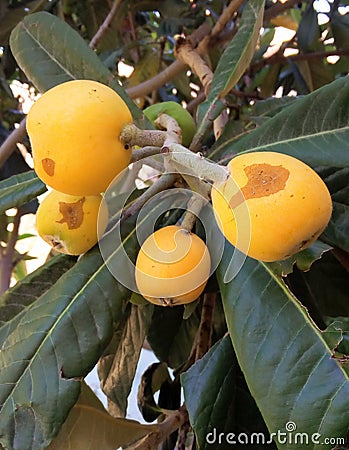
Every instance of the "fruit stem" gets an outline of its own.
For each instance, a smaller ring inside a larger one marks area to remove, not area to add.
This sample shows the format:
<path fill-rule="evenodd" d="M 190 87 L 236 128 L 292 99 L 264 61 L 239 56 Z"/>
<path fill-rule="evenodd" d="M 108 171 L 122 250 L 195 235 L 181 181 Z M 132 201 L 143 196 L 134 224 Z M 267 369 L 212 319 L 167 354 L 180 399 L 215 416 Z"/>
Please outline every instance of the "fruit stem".
<path fill-rule="evenodd" d="M 184 218 L 180 226 L 186 230 L 190 232 L 193 228 L 200 212 L 203 207 L 207 204 L 208 200 L 201 196 L 197 194 L 193 194 L 189 200 L 187 204 L 187 209 L 185 213 Z"/>
<path fill-rule="evenodd" d="M 132 147 L 136 145 L 142 147 L 146 146 L 159 147 L 163 146 L 167 136 L 167 132 L 159 130 L 142 130 L 133 124 L 128 124 L 123 127 L 120 135 L 120 139 L 122 143 L 126 146 Z"/>
<path fill-rule="evenodd" d="M 180 144 L 173 143 L 161 149 L 163 153 L 169 153 L 173 162 L 181 165 L 190 170 L 193 174 L 198 176 L 198 178 L 214 182 L 223 182 L 227 180 L 229 176 L 229 170 L 225 167 L 210 161 L 201 154 L 192 152 Z"/>
<path fill-rule="evenodd" d="M 176 120 L 167 114 L 163 113 L 155 121 L 155 125 L 165 130 L 167 135 L 163 146 L 167 146 L 172 143 L 182 143 L 182 131 Z"/>
<path fill-rule="evenodd" d="M 145 147 L 134 149 L 132 152 L 131 162 L 135 162 L 141 160 L 150 156 L 153 156 L 161 153 L 161 147 L 157 146 L 143 146 Z"/>
<path fill-rule="evenodd" d="M 123 212 L 120 221 L 123 221 L 135 214 L 144 206 L 146 202 L 150 199 L 156 194 L 165 190 L 173 186 L 176 180 L 178 175 L 174 173 L 165 173 L 156 181 L 133 203 L 125 210 Z"/>

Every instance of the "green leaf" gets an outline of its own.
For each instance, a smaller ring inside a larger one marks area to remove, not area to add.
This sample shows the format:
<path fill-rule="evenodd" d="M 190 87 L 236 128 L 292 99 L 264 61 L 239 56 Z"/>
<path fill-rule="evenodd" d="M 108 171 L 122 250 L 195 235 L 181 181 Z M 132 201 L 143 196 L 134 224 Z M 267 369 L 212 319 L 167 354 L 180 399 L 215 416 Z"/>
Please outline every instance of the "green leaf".
<path fill-rule="evenodd" d="M 209 449 L 213 450 L 228 447 L 227 436 L 236 440 L 239 433 L 243 433 L 245 437 L 254 433 L 263 433 L 265 441 L 269 440 L 267 430 L 256 405 L 240 379 L 240 373 L 229 336 L 227 336 L 215 344 L 205 356 L 194 364 L 189 370 L 181 375 L 181 381 L 183 386 L 185 402 L 189 413 L 190 422 L 194 430 L 201 450 Z M 259 448 L 275 448 L 269 445 L 265 446 L 263 441 Z M 244 448 L 239 446 L 237 442 L 237 448 Z"/>
<path fill-rule="evenodd" d="M 58 435 L 49 446 L 46 450 L 65 450 L 69 449 L 78 450 L 94 449 L 113 450 L 134 442 L 140 439 L 151 432 L 158 431 L 158 425 L 144 425 L 132 420 L 128 420 L 119 418 L 114 418 L 105 411 L 102 405 L 90 389 L 82 382 L 82 391 L 79 399 L 70 412 Z"/>
<path fill-rule="evenodd" d="M 40 180 L 39 180 L 34 171 L 29 171 L 22 174 L 12 176 L 0 182 L 0 214 L 11 208 L 20 206 L 31 200 L 46 191 L 46 185 Z"/>
<path fill-rule="evenodd" d="M 27 2 L 25 8 L 23 4 L 19 4 L 14 7 L 7 7 L 3 1 L 0 7 L 0 44 L 3 45 L 7 44 L 7 41 L 11 31 L 23 17 L 41 9 L 47 4 L 47 0 L 35 0 Z"/>
<path fill-rule="evenodd" d="M 223 281 L 226 270 L 231 261 L 233 249 L 228 243 L 217 275 L 220 286 L 228 328 L 238 361 L 250 390 L 261 412 L 270 432 L 285 431 L 285 424 L 291 421 L 296 424 L 297 432 L 318 433 L 323 437 L 341 437 L 346 434 L 349 420 L 348 402 L 349 388 L 348 378 L 343 369 L 334 359 L 320 332 L 309 317 L 306 311 L 281 281 L 263 264 L 248 257 L 240 271 L 233 280 L 226 284 Z M 304 443 L 278 443 L 278 448 L 291 449 L 304 449 Z M 310 449 L 330 449 L 331 445 L 309 444 Z"/>
<path fill-rule="evenodd" d="M 290 274 L 293 270 L 295 264 L 300 270 L 304 271 L 308 271 L 311 267 L 314 262 L 321 258 L 324 252 L 331 250 L 330 246 L 320 241 L 316 241 L 316 242 L 306 249 L 290 257 L 285 260 L 269 263 L 267 265 L 276 275 L 283 276 Z"/>
<path fill-rule="evenodd" d="M 192 144 L 194 148 L 205 134 L 208 128 L 212 125 L 212 121 L 218 116 L 225 106 L 219 99 L 225 96 L 231 90 L 241 77 L 250 63 L 255 52 L 260 30 L 262 24 L 264 8 L 264 0 L 250 0 L 245 6 L 241 18 L 238 31 L 227 47 L 219 61 L 215 71 L 209 94 L 206 101 L 200 105 L 198 112 L 198 128 Z"/>
<path fill-rule="evenodd" d="M 155 354 L 161 362 L 166 362 L 170 368 L 176 368 L 183 364 L 189 356 L 199 324 L 200 320 L 198 309 L 185 320 L 183 318 L 184 306 L 178 306 L 175 308 L 155 307 L 151 325 L 147 337 L 149 343 Z"/>
<path fill-rule="evenodd" d="M 342 249 L 349 252 L 349 236 L 348 232 L 349 226 L 349 168 L 344 168 L 328 167 L 319 169 L 319 175 L 323 178 L 331 193 L 333 204 L 333 210 L 331 220 L 321 238 L 331 245 Z"/>
<path fill-rule="evenodd" d="M 349 18 L 348 14 L 342 15 L 338 11 L 334 11 L 331 17 L 330 26 L 332 31 L 336 46 L 339 49 L 343 49 L 347 48 L 348 44 L 349 34 Z"/>
<path fill-rule="evenodd" d="M 328 225 L 322 236 L 322 237 L 328 244 L 342 249 L 349 252 L 349 237 L 348 233 L 349 225 L 349 205 L 344 205 L 333 201 L 333 210 L 331 220 Z"/>
<path fill-rule="evenodd" d="M 2 343 L 2 351 L 0 355 L 0 443 L 6 448 L 13 448 L 14 441 L 18 450 L 28 448 L 28 441 L 32 450 L 45 449 L 56 434 L 79 395 L 80 387 L 79 378 L 87 374 L 94 366 L 103 350 L 111 338 L 115 322 L 119 321 L 123 314 L 125 301 L 129 298 L 129 292 L 115 280 L 107 268 L 99 252 L 95 250 L 86 254 L 47 291 L 24 312 L 14 318 L 15 327 L 11 327 L 11 321 L 3 326 L 10 332 Z M 130 235 L 124 242 L 126 248 L 134 246 Z"/>
<path fill-rule="evenodd" d="M 288 154 L 296 157 L 313 167 L 322 166 L 349 167 L 349 76 L 345 76 L 301 98 L 283 110 L 261 126 L 248 134 L 237 142 L 231 143 L 228 139 L 214 149 L 214 159 L 224 161 L 230 160 L 234 154 L 244 151 L 274 151 Z"/>
<path fill-rule="evenodd" d="M 46 12 L 38 12 L 24 18 L 13 30 L 10 37 L 10 46 L 19 66 L 38 89 L 43 92 L 60 83 L 75 79 L 88 79 L 98 81 L 111 87 L 120 95 L 127 105 L 135 119 L 141 119 L 141 112 L 127 95 L 121 86 L 100 60 L 94 51 L 90 49 L 82 37 L 64 21 Z"/>
<path fill-rule="evenodd" d="M 40 267 L 25 277 L 13 287 L 5 292 L 0 298 L 0 325 L 10 320 L 16 315 L 24 310 L 46 291 L 51 288 L 60 277 L 75 264 L 77 258 L 65 255 L 57 255 L 49 260 L 46 264 Z M 0 343 L 5 339 L 2 333 L 2 329 L 0 326 Z"/>
<path fill-rule="evenodd" d="M 211 103 L 217 99 L 225 96 L 235 85 L 238 82 L 253 58 L 258 40 L 260 35 L 260 30 L 262 25 L 264 9 L 264 0 L 249 0 L 244 8 L 238 30 L 236 34 L 227 47 L 219 61 L 214 76 L 209 94 L 207 100 Z"/>
<path fill-rule="evenodd" d="M 109 410 L 113 416 L 122 417 L 126 417 L 127 403 L 127 399 L 130 393 L 140 354 L 153 312 L 153 305 L 149 304 L 143 306 L 130 304 L 127 312 L 127 316 L 121 325 L 121 329 L 116 330 L 117 338 L 113 340 L 104 353 L 99 362 L 98 371 L 102 389 L 108 398 L 109 406 Z"/>
<path fill-rule="evenodd" d="M 345 269 L 334 256 L 332 252 L 327 252 L 323 254 L 322 258 L 313 264 L 310 271 L 304 272 L 295 271 L 289 275 L 287 279 L 291 290 L 298 293 L 302 302 L 310 309 L 311 305 L 315 306 L 320 313 L 322 317 L 328 317 L 349 316 L 349 305 L 348 301 L 349 283 L 348 273 Z"/>
<path fill-rule="evenodd" d="M 323 45 L 320 43 L 321 31 L 318 21 L 318 15 L 314 8 L 311 2 L 306 8 L 303 14 L 297 30 L 297 39 L 299 48 L 304 52 L 308 52 L 314 50 L 319 50 L 319 44 Z"/>

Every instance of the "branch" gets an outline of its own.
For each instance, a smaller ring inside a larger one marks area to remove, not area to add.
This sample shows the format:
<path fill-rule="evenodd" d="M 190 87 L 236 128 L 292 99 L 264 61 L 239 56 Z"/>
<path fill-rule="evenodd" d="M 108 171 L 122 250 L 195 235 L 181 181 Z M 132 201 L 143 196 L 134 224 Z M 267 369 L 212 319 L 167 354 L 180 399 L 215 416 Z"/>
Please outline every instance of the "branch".
<path fill-rule="evenodd" d="M 182 220 L 181 227 L 190 232 L 191 232 L 194 226 L 200 212 L 203 207 L 207 204 L 208 200 L 203 197 L 194 194 L 190 198 L 187 205 L 183 221 Z"/>
<path fill-rule="evenodd" d="M 205 95 L 207 96 L 209 92 L 213 78 L 213 71 L 207 64 L 198 52 L 198 50 L 193 48 L 191 44 L 187 39 L 183 38 L 179 38 L 176 45 L 175 50 L 175 57 L 191 68 L 193 72 L 197 75 L 204 89 Z"/>
<path fill-rule="evenodd" d="M 232 0 L 229 4 L 224 10 L 213 27 L 210 34 L 201 41 L 198 46 L 198 50 L 200 54 L 204 53 L 211 44 L 212 46 L 212 42 L 217 39 L 239 8 L 244 2 L 246 0 Z"/>
<path fill-rule="evenodd" d="M 339 248 L 333 248 L 332 252 L 337 259 L 341 264 L 348 273 L 349 271 L 349 253 Z"/>
<path fill-rule="evenodd" d="M 173 173 L 165 173 L 155 182 L 133 203 L 123 212 L 121 217 L 120 222 L 125 220 L 130 217 L 138 213 L 138 212 L 145 204 L 151 198 L 158 193 L 164 191 L 173 186 L 177 178 L 177 174 Z"/>
<path fill-rule="evenodd" d="M 287 56 L 287 57 L 281 54 L 277 54 L 273 55 L 269 58 L 265 58 L 265 59 L 254 64 L 250 66 L 251 71 L 255 72 L 267 65 L 277 64 L 282 63 L 287 63 L 289 60 L 294 61 L 300 61 L 316 59 L 323 59 L 329 56 L 349 56 L 349 49 L 339 49 L 337 50 L 325 51 L 321 51 L 309 53 L 301 53 L 293 55 Z"/>
<path fill-rule="evenodd" d="M 0 148 L 0 169 L 11 154 L 15 151 L 17 147 L 17 143 L 22 141 L 26 135 L 26 119 L 23 119 L 20 123 L 19 127 L 14 129 L 11 133 L 6 139 L 3 143 Z"/>
<path fill-rule="evenodd" d="M 188 414 L 187 410 L 185 406 L 181 406 L 178 410 L 172 413 L 162 422 L 158 424 L 159 431 L 148 434 L 147 436 L 133 446 L 127 448 L 127 450 L 153 450 L 158 448 L 160 444 L 164 442 L 167 437 L 171 435 L 174 431 L 178 430 L 181 426 L 189 420 Z"/>
<path fill-rule="evenodd" d="M 114 2 L 109 13 L 99 28 L 96 33 L 92 38 L 88 46 L 92 49 L 96 49 L 100 41 L 109 27 L 110 27 L 111 23 L 116 15 L 119 7 L 121 3 L 121 0 L 114 0 Z"/>
<path fill-rule="evenodd" d="M 15 248 L 17 241 L 19 232 L 19 228 L 22 212 L 18 209 L 14 217 L 13 222 L 13 229 L 10 235 L 9 239 L 7 243 L 6 249 L 1 249 L 0 258 L 0 295 L 6 291 L 10 286 L 11 279 L 13 267 L 13 263 Z"/>
<path fill-rule="evenodd" d="M 264 15 L 264 24 L 267 23 L 273 18 L 281 14 L 288 9 L 290 9 L 294 6 L 301 2 L 298 1 L 300 0 L 288 0 L 287 2 L 283 3 L 277 2 L 279 3 L 277 3 L 271 7 L 265 10 Z"/>
<path fill-rule="evenodd" d="M 213 316 L 217 294 L 215 293 L 205 293 L 203 301 L 201 315 L 201 319 L 199 327 L 196 338 L 196 348 L 195 359 L 196 361 L 202 358 L 207 352 L 211 346 Z"/>

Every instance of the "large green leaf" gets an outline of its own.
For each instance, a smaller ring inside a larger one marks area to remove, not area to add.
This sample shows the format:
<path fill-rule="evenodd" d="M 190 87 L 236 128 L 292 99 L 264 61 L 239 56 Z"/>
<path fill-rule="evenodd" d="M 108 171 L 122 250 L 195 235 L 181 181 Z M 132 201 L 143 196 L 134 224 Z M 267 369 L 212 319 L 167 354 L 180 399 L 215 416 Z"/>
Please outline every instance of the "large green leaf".
<path fill-rule="evenodd" d="M 30 449 L 36 450 L 45 448 L 57 432 L 77 398 L 80 390 L 79 377 L 86 375 L 94 366 L 113 333 L 113 323 L 120 320 L 124 309 L 124 303 L 130 295 L 113 277 L 106 267 L 101 255 L 96 250 L 87 254 L 71 269 L 66 272 L 53 287 L 44 293 L 25 313 L 15 317 L 16 327 L 11 329 L 11 321 L 4 325 L 10 331 L 2 344 L 0 359 L 0 442 L 5 448 Z"/>
<path fill-rule="evenodd" d="M 322 237 L 324 239 L 331 245 L 338 247 L 348 252 L 349 252 L 349 181 L 349 168 L 322 168 L 319 172 L 320 175 L 324 180 L 330 190 L 333 202 L 333 211 L 331 220 Z"/>
<path fill-rule="evenodd" d="M 200 321 L 199 314 L 197 309 L 187 319 L 183 319 L 184 309 L 181 305 L 175 308 L 155 307 L 152 321 L 147 338 L 152 349 L 161 362 L 166 362 L 170 368 L 177 368 L 185 362 L 189 356 Z"/>
<path fill-rule="evenodd" d="M 244 433 L 245 439 L 253 433 L 261 433 L 266 438 L 259 441 L 259 449 L 276 447 L 265 444 L 269 440 L 267 430 L 259 412 L 252 398 L 241 383 L 239 379 L 239 370 L 229 336 L 227 336 L 220 341 L 200 360 L 181 376 L 186 404 L 189 414 L 191 424 L 195 432 L 201 450 L 209 449 L 213 450 L 227 447 L 235 441 L 234 448 L 245 448 L 238 440 L 238 435 Z"/>
<path fill-rule="evenodd" d="M 51 288 L 62 275 L 75 264 L 76 258 L 71 256 L 63 255 L 57 255 L 49 260 L 48 262 L 21 280 L 13 287 L 5 292 L 0 298 L 0 325 L 4 322 L 8 321 L 16 315 L 24 310 L 33 302 L 46 291 Z M 4 337 L 1 332 L 2 328 L 0 328 L 0 343 Z"/>
<path fill-rule="evenodd" d="M 199 140 L 213 120 L 222 111 L 218 106 L 218 100 L 226 95 L 234 86 L 239 80 L 252 60 L 260 34 L 260 29 L 262 25 L 264 8 L 264 0 L 250 0 L 245 6 L 240 20 L 238 31 L 227 47 L 218 63 L 207 99 L 199 108 L 198 115 L 198 121 L 199 125 L 196 136 L 193 140 Z"/>
<path fill-rule="evenodd" d="M 104 65 L 93 50 L 89 48 L 87 44 L 79 34 L 65 22 L 55 16 L 45 12 L 39 12 L 24 18 L 13 30 L 10 37 L 10 46 L 18 64 L 28 77 L 40 91 L 45 91 L 60 83 L 75 79 L 88 79 L 95 80 L 110 86 L 121 96 L 128 106 L 134 118 L 139 119 L 142 113 L 130 99 L 112 74 Z"/>
<path fill-rule="evenodd" d="M 207 101 L 212 102 L 217 98 L 225 96 L 235 85 L 238 82 L 253 58 L 260 34 L 260 30 L 263 22 L 264 0 L 252 0 L 248 2 L 244 8 L 238 30 L 236 34 L 227 47 L 219 61 L 216 69 Z"/>
<path fill-rule="evenodd" d="M 210 156 L 217 160 L 225 162 L 231 159 L 233 155 L 243 151 L 274 151 L 289 154 L 302 160 L 311 166 L 349 167 L 349 76 L 345 76 L 299 99 L 256 129 L 236 142 L 228 141 L 217 143 Z"/>
<path fill-rule="evenodd" d="M 11 208 L 20 206 L 46 191 L 46 185 L 39 179 L 33 171 L 29 171 L 22 174 L 15 175 L 0 182 L 0 213 L 1 213 Z"/>
<path fill-rule="evenodd" d="M 292 422 L 300 433 L 308 433 L 309 441 L 307 448 L 320 449 L 328 449 L 332 447 L 323 440 L 330 437 L 343 437 L 347 431 L 349 420 L 348 400 L 349 396 L 349 385 L 347 376 L 339 362 L 335 360 L 321 333 L 316 327 L 303 307 L 280 280 L 263 264 L 248 257 L 240 271 L 233 280 L 224 283 L 226 271 L 231 262 L 233 249 L 228 243 L 223 258 L 217 272 L 229 331 L 239 364 L 244 374 L 246 381 L 270 431 L 274 433 L 285 432 L 286 424 Z M 296 441 L 292 440 L 284 444 L 277 442 L 279 449 L 304 449 L 304 442 Z M 310 437 L 319 432 L 319 443 L 312 442 Z"/>

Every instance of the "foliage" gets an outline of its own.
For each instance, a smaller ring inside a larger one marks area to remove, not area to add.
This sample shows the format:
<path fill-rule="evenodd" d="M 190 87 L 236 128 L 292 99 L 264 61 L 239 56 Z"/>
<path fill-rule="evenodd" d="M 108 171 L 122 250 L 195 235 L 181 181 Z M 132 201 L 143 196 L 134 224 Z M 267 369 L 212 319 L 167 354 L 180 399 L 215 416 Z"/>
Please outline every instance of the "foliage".
<path fill-rule="evenodd" d="M 141 111 L 150 105 L 170 100 L 186 105 L 197 126 L 190 148 L 223 165 L 239 152 L 270 150 L 286 153 L 302 160 L 315 169 L 327 184 L 333 200 L 333 215 L 327 228 L 315 245 L 285 261 L 266 264 L 243 256 L 227 242 L 220 247 L 212 215 L 197 221 L 194 230 L 211 244 L 217 265 L 199 302 L 171 308 L 149 305 L 116 278 L 111 266 L 126 274 L 139 249 L 139 235 L 157 210 L 156 228 L 176 223 L 186 202 L 172 187 L 147 208 L 135 208 L 143 191 L 135 188 L 134 179 L 126 175 L 113 200 L 113 224 L 119 218 L 120 210 L 133 212 L 124 220 L 118 240 L 106 235 L 107 256 L 97 246 L 81 257 L 54 256 L 32 274 L 22 274 L 22 279 L 0 296 L 0 446 L 5 449 L 26 450 L 80 448 L 115 448 L 119 445 L 143 448 L 163 442 L 169 450 L 190 437 L 188 419 L 199 448 L 227 448 L 235 435 L 237 448 L 265 448 L 304 449 L 306 437 L 310 449 L 347 448 L 349 385 L 348 375 L 349 167 L 349 48 L 348 1 L 325 2 L 327 22 L 321 24 L 313 2 L 228 1 L 115 1 L 109 26 L 103 25 L 112 4 L 107 0 L 95 0 L 90 2 L 29 0 L 0 3 L 0 116 L 3 141 L 23 115 L 8 86 L 16 79 L 42 92 L 66 80 L 88 78 L 110 85 L 126 102 L 139 128 L 153 128 Z M 17 208 L 18 216 L 35 213 L 37 197 L 47 189 L 16 151 L 7 160 L 1 147 L 0 162 L 5 161 L 0 173 L 0 263 L 3 292 L 6 273 L 27 257 L 16 252 L 14 242 L 21 237 L 15 225 L 11 233 L 9 208 Z M 146 370 L 137 397 L 145 420 L 159 419 L 157 424 L 139 424 L 125 418 L 126 405 L 144 339 L 161 363 Z M 213 74 L 206 96 L 201 75 L 181 61 L 175 38 L 179 34 L 190 37 L 190 43 Z M 82 381 L 96 364 L 110 411 L 104 409 Z M 276 50 L 272 45 L 272 39 L 281 24 L 295 33 Z M 120 60 L 135 69 L 129 79 L 117 73 Z M 188 176 L 182 175 L 187 189 L 197 187 Z M 186 409 L 180 407 L 180 386 L 184 391 Z M 30 144 L 23 134 L 20 139 L 30 152 Z M 162 167 L 158 156 L 153 157 L 155 167 Z"/>

